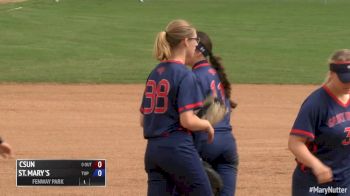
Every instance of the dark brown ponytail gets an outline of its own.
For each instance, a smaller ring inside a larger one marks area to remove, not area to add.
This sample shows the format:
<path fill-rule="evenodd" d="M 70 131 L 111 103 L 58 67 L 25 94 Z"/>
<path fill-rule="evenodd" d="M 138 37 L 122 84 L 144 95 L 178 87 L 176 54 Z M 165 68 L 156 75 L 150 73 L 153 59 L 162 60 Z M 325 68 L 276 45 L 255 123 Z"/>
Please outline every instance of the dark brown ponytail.
<path fill-rule="evenodd" d="M 225 97 L 229 99 L 230 99 L 230 105 L 232 109 L 237 107 L 237 103 L 231 100 L 230 98 L 231 96 L 231 84 L 228 79 L 221 61 L 222 60 L 221 57 L 217 56 L 214 56 L 212 53 L 212 43 L 210 39 L 206 33 L 199 31 L 198 30 L 197 35 L 201 41 L 200 41 L 207 51 L 208 57 L 209 55 L 209 60 L 214 69 L 217 71 L 219 78 L 223 87 L 225 91 Z"/>

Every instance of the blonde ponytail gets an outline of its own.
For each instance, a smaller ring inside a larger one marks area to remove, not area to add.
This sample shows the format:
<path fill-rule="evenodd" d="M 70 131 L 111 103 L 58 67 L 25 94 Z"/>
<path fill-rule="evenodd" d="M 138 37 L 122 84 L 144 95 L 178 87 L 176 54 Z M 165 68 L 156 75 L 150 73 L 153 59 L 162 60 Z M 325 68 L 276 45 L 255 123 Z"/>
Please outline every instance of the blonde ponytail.
<path fill-rule="evenodd" d="M 174 20 L 169 23 L 164 31 L 158 33 L 154 44 L 154 48 L 153 53 L 156 59 L 161 61 L 169 59 L 172 53 L 172 50 L 180 44 L 183 39 L 187 38 L 191 38 L 196 33 L 196 29 L 192 26 L 186 21 L 185 20 L 177 19 L 179 20 Z"/>
<path fill-rule="evenodd" d="M 159 32 L 156 38 L 154 45 L 154 54 L 155 58 L 159 60 L 159 61 L 166 60 L 170 57 L 171 53 L 170 46 L 167 40 L 166 39 L 166 32 L 164 31 L 160 32 Z"/>

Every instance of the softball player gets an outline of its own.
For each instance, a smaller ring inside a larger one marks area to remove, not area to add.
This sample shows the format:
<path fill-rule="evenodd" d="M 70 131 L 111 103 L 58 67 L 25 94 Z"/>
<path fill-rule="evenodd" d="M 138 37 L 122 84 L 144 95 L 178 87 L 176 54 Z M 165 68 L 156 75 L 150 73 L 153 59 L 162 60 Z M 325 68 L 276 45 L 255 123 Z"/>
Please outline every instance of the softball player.
<path fill-rule="evenodd" d="M 140 110 L 141 112 L 141 124 L 144 129 L 144 137 L 148 140 L 145 156 L 145 169 L 148 175 L 148 196 L 159 196 L 179 194 L 198 196 L 209 196 L 212 192 L 208 178 L 201 163 L 200 158 L 194 146 L 193 140 L 190 131 L 204 130 L 208 133 L 209 141 L 212 141 L 214 136 L 214 130 L 208 121 L 199 119 L 192 111 L 201 106 L 203 98 L 200 94 L 193 74 L 184 64 L 187 58 L 192 56 L 198 43 L 195 27 L 190 26 L 185 20 L 176 20 L 169 23 L 165 31 L 158 33 L 155 44 L 154 52 L 157 59 L 161 61 L 153 70 L 150 74 L 147 80 Z"/>
<path fill-rule="evenodd" d="M 329 63 L 329 71 L 327 80 L 323 86 L 319 88 L 309 95 L 302 105 L 290 133 L 288 146 L 292 153 L 296 156 L 297 166 L 294 172 L 292 182 L 292 196 L 298 196 L 321 195 L 350 195 L 350 96 L 350 50 L 344 49 L 335 52 L 331 57 Z"/>
<path fill-rule="evenodd" d="M 201 38 L 194 56 L 187 63 L 192 66 L 193 72 L 195 74 L 203 95 L 206 96 L 210 94 L 220 98 L 225 104 L 229 112 L 227 113 L 222 121 L 215 125 L 215 138 L 212 144 L 207 144 L 205 133 L 199 133 L 194 135 L 196 147 L 202 159 L 209 163 L 220 175 L 223 180 L 224 186 L 220 193 L 220 195 L 230 196 L 235 194 L 236 179 L 238 163 L 238 157 L 235 138 L 232 133 L 232 127 L 230 123 L 231 108 L 235 108 L 236 104 L 230 100 L 231 92 L 231 87 L 225 73 L 219 57 L 214 56 L 212 53 L 212 43 L 208 35 L 203 32 L 197 32 L 197 36 Z M 206 60 L 209 58 L 210 63 Z"/>

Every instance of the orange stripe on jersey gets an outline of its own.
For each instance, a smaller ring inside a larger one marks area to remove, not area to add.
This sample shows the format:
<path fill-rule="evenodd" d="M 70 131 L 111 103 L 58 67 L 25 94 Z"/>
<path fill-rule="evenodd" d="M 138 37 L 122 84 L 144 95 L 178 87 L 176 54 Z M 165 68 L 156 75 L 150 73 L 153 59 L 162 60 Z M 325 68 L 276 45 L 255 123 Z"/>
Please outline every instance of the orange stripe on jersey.
<path fill-rule="evenodd" d="M 204 64 L 199 64 L 194 66 L 193 69 L 196 69 L 201 67 L 210 66 L 210 64 L 208 63 L 202 63 Z"/>
<path fill-rule="evenodd" d="M 163 60 L 165 61 L 161 61 L 161 63 L 172 63 L 181 64 L 185 64 L 181 61 L 177 60 Z"/>
<path fill-rule="evenodd" d="M 185 110 L 192 109 L 196 107 L 202 106 L 203 104 L 203 102 L 198 102 L 196 103 L 187 105 L 178 109 L 179 112 L 181 112 Z"/>
<path fill-rule="evenodd" d="M 290 133 L 293 134 L 303 135 L 310 138 L 314 139 L 315 138 L 314 134 L 311 133 L 303 130 L 293 129 L 292 129 Z"/>
<path fill-rule="evenodd" d="M 346 104 L 342 103 L 337 97 L 337 96 L 333 94 L 329 88 L 325 85 L 322 86 L 322 87 L 328 94 L 329 95 L 331 96 L 334 101 L 335 101 L 341 106 L 346 108 L 347 107 L 350 105 L 350 98 Z"/>

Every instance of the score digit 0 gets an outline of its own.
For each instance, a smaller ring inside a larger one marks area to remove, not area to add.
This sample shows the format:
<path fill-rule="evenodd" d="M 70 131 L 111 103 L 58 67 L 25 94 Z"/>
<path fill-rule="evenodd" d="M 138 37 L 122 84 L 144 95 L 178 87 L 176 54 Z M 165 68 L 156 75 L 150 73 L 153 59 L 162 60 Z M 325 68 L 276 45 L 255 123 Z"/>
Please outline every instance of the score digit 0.
<path fill-rule="evenodd" d="M 105 177 L 105 160 L 96 160 L 93 164 L 93 175 L 91 176 L 96 177 Z"/>
<path fill-rule="evenodd" d="M 105 169 L 105 160 L 97 160 L 93 162 L 93 164 L 92 168 L 95 169 Z"/>

